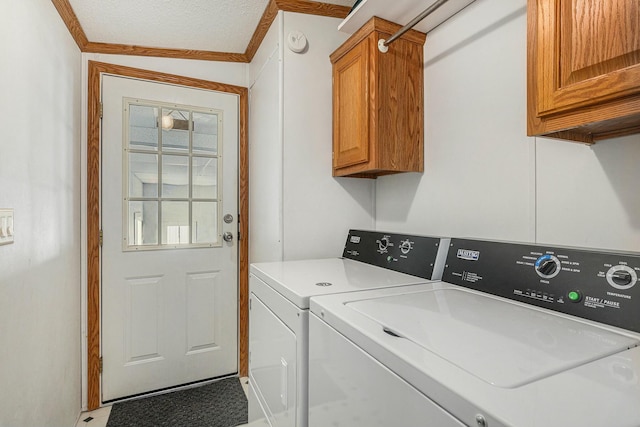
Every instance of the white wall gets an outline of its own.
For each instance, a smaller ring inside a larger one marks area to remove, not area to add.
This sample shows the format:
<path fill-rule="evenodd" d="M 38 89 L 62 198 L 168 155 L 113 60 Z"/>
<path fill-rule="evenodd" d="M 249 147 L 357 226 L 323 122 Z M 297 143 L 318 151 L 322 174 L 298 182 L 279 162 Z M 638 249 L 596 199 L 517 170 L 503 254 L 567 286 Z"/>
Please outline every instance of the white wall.
<path fill-rule="evenodd" d="M 284 259 L 299 259 L 341 256 L 348 230 L 352 228 L 374 229 L 374 202 L 375 180 L 332 177 L 332 67 L 328 56 L 348 38 L 347 34 L 336 31 L 341 19 L 294 13 L 284 13 L 284 34 L 285 40 L 291 31 L 298 30 L 303 32 L 308 40 L 308 49 L 302 53 L 296 53 L 285 47 L 284 52 L 284 177 Z"/>
<path fill-rule="evenodd" d="M 284 12 L 279 12 L 249 66 L 249 189 L 249 233 L 250 237 L 249 254 L 249 262 L 277 261 L 283 259 L 283 219 L 282 204 L 283 182 L 283 150 L 282 127 L 283 122 L 282 99 L 283 95 L 282 84 L 281 37 Z"/>
<path fill-rule="evenodd" d="M 348 228 L 374 228 L 374 181 L 348 178 L 335 178 L 331 177 L 332 127 L 332 76 L 329 56 L 348 36 L 337 31 L 339 19 L 294 13 L 280 12 L 269 31 L 249 68 L 250 84 L 250 217 L 251 236 L 250 262 L 330 257 L 341 256 Z M 308 48 L 301 53 L 293 53 L 286 45 L 286 38 L 292 29 L 302 31 L 308 40 Z"/>
<path fill-rule="evenodd" d="M 640 158 L 640 135 L 601 142 L 592 147 L 563 141 L 526 137 L 526 0 L 476 1 L 428 35 L 425 46 L 425 174 L 406 174 L 379 178 L 377 185 L 377 228 L 429 234 L 548 243 L 640 251 L 640 204 L 635 183 L 640 180 L 640 169 L 634 159 Z"/>
<path fill-rule="evenodd" d="M 23 0 L 4 3 L 0 19 L 0 44 L 3 58 L 0 67 L 0 127 L 4 130 L 0 139 L 0 183 L 0 207 L 15 209 L 15 244 L 0 247 L 0 426 L 73 426 L 79 414 L 81 402 L 80 308 L 80 176 L 81 54 L 50 0 Z"/>
<path fill-rule="evenodd" d="M 539 242 L 628 251 L 640 251 L 640 192 L 637 187 L 640 182 L 640 134 L 599 142 L 592 146 L 536 138 L 537 210 L 537 238 Z"/>
<path fill-rule="evenodd" d="M 135 56 L 125 55 L 99 54 L 85 53 L 83 56 L 83 64 L 90 60 L 120 65 L 189 77 L 202 79 L 216 82 L 247 87 L 247 79 L 246 74 L 247 64 L 241 63 L 210 61 L 177 59 L 169 58 Z"/>

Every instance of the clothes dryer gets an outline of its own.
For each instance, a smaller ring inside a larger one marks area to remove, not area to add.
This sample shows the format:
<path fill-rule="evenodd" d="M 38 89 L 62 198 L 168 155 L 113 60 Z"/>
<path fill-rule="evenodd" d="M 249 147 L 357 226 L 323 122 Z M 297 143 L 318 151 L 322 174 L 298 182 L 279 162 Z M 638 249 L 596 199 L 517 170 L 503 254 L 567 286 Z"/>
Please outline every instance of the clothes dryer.
<path fill-rule="evenodd" d="M 308 323 L 310 298 L 314 296 L 405 286 L 441 279 L 450 239 L 358 230 L 349 231 L 342 258 L 304 260 L 251 264 L 250 269 L 249 395 L 249 421 L 264 419 L 273 427 L 306 427 L 308 416 Z"/>

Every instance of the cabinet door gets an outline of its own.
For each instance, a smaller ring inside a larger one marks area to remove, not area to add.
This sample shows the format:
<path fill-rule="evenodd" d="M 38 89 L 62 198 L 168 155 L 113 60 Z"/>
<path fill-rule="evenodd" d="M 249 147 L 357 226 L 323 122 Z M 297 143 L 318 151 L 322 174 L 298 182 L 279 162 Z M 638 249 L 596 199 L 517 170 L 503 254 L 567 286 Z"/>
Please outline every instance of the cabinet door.
<path fill-rule="evenodd" d="M 368 88 L 369 74 L 369 40 L 365 39 L 335 63 L 333 69 L 334 101 L 333 116 L 334 123 L 333 146 L 333 164 L 334 170 L 340 168 L 368 162 L 369 158 L 369 92 Z"/>
<path fill-rule="evenodd" d="M 538 88 L 537 106 L 538 116 L 542 117 L 608 101 L 640 92 L 640 2 L 619 0 L 529 0 L 536 2 L 536 36 Z"/>

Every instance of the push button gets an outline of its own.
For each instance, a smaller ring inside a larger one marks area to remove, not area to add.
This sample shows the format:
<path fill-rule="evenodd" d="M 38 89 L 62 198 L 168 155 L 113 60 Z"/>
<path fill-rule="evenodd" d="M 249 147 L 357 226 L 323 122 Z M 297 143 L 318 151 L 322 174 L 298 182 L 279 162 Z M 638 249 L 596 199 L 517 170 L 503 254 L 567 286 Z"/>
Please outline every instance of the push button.
<path fill-rule="evenodd" d="M 575 290 L 568 292 L 567 296 L 569 300 L 570 301 L 575 303 L 578 302 L 582 299 L 582 296 L 580 292 Z"/>

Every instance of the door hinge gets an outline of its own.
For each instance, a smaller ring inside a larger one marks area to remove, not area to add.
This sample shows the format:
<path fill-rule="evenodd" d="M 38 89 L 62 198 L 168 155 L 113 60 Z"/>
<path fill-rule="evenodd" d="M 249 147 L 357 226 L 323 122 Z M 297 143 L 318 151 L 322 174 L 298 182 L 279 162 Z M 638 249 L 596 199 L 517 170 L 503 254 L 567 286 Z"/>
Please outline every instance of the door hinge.
<path fill-rule="evenodd" d="M 101 120 L 103 117 L 103 103 L 100 103 L 99 110 L 99 116 Z"/>
<path fill-rule="evenodd" d="M 99 246 L 102 247 L 103 245 L 103 232 L 102 228 L 99 232 Z"/>
<path fill-rule="evenodd" d="M 103 371 L 103 357 L 100 357 L 99 360 L 99 373 L 102 373 Z"/>
<path fill-rule="evenodd" d="M 249 310 L 251 310 L 252 304 L 252 300 L 250 297 L 249 302 Z"/>

